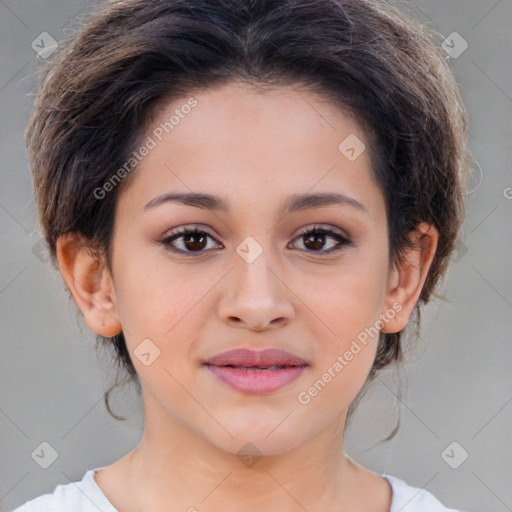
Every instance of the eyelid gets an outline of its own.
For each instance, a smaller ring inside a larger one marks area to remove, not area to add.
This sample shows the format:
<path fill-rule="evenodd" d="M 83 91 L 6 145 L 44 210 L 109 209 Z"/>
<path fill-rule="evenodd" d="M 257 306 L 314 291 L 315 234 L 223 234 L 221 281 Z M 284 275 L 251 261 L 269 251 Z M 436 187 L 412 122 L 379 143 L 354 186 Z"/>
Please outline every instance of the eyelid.
<path fill-rule="evenodd" d="M 184 232 L 193 231 L 203 232 L 213 237 L 208 230 L 211 229 L 207 226 L 202 224 L 193 223 L 191 224 L 186 224 L 166 231 L 164 235 L 161 238 L 165 239 Z"/>
<path fill-rule="evenodd" d="M 217 237 L 210 233 L 209 229 L 199 224 L 193 224 L 189 225 L 184 225 L 167 231 L 159 240 L 161 242 L 165 242 L 170 239 L 175 237 L 177 238 L 181 235 L 186 235 L 192 233 L 203 233 L 215 241 L 218 245 L 223 245 L 222 243 L 217 241 Z"/>
<path fill-rule="evenodd" d="M 319 231 L 332 232 L 337 235 L 346 239 L 347 240 L 351 240 L 351 237 L 346 233 L 341 230 L 340 229 L 330 225 L 315 224 L 312 226 L 307 226 L 301 229 L 295 237 L 301 236 L 312 231 Z"/>

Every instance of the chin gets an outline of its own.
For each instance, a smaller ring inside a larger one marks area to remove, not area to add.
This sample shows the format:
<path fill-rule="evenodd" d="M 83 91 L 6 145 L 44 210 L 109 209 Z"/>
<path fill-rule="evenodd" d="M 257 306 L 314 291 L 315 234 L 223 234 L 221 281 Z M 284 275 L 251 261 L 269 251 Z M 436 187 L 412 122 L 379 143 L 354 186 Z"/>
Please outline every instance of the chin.
<path fill-rule="evenodd" d="M 216 438 L 208 437 L 207 441 L 220 449 L 239 457 L 251 456 L 258 457 L 277 455 L 284 453 L 293 449 L 300 445 L 304 440 L 300 436 L 296 429 L 286 428 L 282 426 L 276 427 L 280 422 L 269 422 L 269 427 L 264 427 L 256 428 L 252 425 L 249 429 L 247 424 L 237 429 L 226 425 L 225 428 L 232 434 L 233 438 L 226 433 Z"/>

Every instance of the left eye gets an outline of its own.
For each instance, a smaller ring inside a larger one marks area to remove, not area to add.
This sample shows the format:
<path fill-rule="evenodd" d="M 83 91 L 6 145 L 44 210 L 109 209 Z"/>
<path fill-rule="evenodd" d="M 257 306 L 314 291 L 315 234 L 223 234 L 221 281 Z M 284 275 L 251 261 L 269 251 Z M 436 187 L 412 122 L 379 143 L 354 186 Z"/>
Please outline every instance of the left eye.
<path fill-rule="evenodd" d="M 299 234 L 298 239 L 304 239 L 303 245 L 309 244 L 313 249 L 307 252 L 317 252 L 325 254 L 340 250 L 345 246 L 349 246 L 354 245 L 352 241 L 344 236 L 329 229 L 321 228 L 315 226 L 313 229 L 309 228 Z M 328 238 L 337 242 L 327 250 L 320 250 L 325 244 Z"/>
<path fill-rule="evenodd" d="M 302 239 L 307 252 L 314 252 L 324 254 L 340 250 L 345 246 L 352 246 L 352 241 L 340 234 L 325 228 L 319 228 L 315 226 L 314 228 L 309 228 L 300 233 L 296 240 Z M 192 229 L 183 228 L 160 241 L 163 245 L 172 252 L 188 255 L 205 252 L 208 245 L 208 238 L 213 239 L 207 232 L 196 228 Z M 337 243 L 331 245 L 327 250 L 322 248 L 329 238 Z M 178 240 L 181 247 L 175 247 Z M 218 245 L 222 248 L 221 244 Z"/>

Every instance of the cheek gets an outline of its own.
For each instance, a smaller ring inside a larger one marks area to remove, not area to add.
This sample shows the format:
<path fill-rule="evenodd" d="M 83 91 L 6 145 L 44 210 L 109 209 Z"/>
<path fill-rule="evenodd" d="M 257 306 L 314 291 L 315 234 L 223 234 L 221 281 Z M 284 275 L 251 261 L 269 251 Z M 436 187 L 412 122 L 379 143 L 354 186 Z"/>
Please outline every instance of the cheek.
<path fill-rule="evenodd" d="M 201 288 L 206 288 L 199 280 L 191 278 L 192 267 L 187 265 L 182 268 L 169 262 L 156 247 L 142 248 L 135 243 L 127 242 L 114 263 L 117 269 L 116 276 L 116 297 L 122 325 L 138 336 L 147 336 L 150 332 L 153 336 L 162 337 L 186 312 L 187 307 L 201 292 Z M 119 240 L 119 247 L 123 246 L 122 240 Z"/>
<path fill-rule="evenodd" d="M 337 348 L 342 348 L 366 329 L 371 327 L 379 320 L 385 298 L 386 286 L 386 261 L 367 257 L 361 253 L 345 265 L 341 265 L 336 271 L 316 281 L 315 290 L 309 289 L 307 302 L 320 319 L 325 319 L 325 324 L 330 327 L 330 338 L 336 340 Z"/>
<path fill-rule="evenodd" d="M 332 280 L 325 293 L 317 295 L 319 299 L 312 309 L 319 312 L 322 322 L 316 322 L 317 328 L 313 335 L 318 340 L 317 355 L 311 378 L 308 383 L 310 387 L 302 390 L 302 399 L 298 397 L 300 404 L 316 402 L 312 409 L 318 408 L 318 414 L 325 414 L 325 404 L 335 404 L 331 412 L 334 418 L 338 412 L 346 409 L 356 396 L 362 387 L 374 362 L 379 338 L 378 322 L 381 302 L 377 299 L 380 295 L 380 287 L 376 285 L 373 274 L 365 273 L 359 274 L 354 272 L 345 278 L 340 278 L 336 281 Z"/>
<path fill-rule="evenodd" d="M 309 290 L 309 299 L 315 298 L 314 303 L 307 303 L 322 321 L 314 323 L 318 326 L 312 336 L 319 341 L 317 362 L 311 382 L 313 395 L 317 393 L 322 395 L 318 402 L 332 401 L 342 408 L 347 407 L 362 387 L 374 362 L 379 338 L 379 322 L 384 299 L 387 273 L 387 260 L 375 257 L 376 252 L 369 251 L 365 253 L 361 252 L 329 276 L 316 281 L 317 285 L 314 292 Z"/>
<path fill-rule="evenodd" d="M 174 265 L 161 255 L 157 256 L 133 257 L 122 266 L 116 278 L 119 284 L 116 288 L 116 296 L 121 323 L 124 331 L 127 345 L 138 373 L 143 377 L 148 368 L 133 357 L 143 340 L 149 339 L 158 349 L 160 353 L 151 365 L 152 369 L 167 368 L 172 372 L 181 372 L 183 361 L 189 361 L 196 337 L 198 326 L 202 324 L 207 315 L 208 301 L 204 299 L 220 277 L 207 270 L 201 271 L 192 265 Z M 147 344 L 150 349 L 152 344 Z"/>

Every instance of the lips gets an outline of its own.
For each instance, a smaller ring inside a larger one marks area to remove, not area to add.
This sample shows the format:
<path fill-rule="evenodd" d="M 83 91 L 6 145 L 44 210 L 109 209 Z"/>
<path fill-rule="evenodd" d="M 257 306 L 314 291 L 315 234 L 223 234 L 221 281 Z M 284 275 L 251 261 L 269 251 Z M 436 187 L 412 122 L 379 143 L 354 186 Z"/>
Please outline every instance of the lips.
<path fill-rule="evenodd" d="M 261 395 L 273 393 L 289 385 L 305 373 L 309 364 L 301 358 L 281 349 L 273 348 L 258 351 L 241 348 L 237 348 L 217 355 L 203 363 L 205 367 L 218 381 L 236 391 L 252 395 Z"/>
<path fill-rule="evenodd" d="M 253 371 L 258 371 L 258 369 L 263 369 L 276 370 L 290 367 L 309 366 L 306 361 L 290 353 L 280 349 L 272 348 L 260 351 L 256 351 L 248 349 L 238 348 L 217 355 L 203 363 L 210 366 L 225 367 L 231 367 L 241 369 L 253 369 Z"/>
<path fill-rule="evenodd" d="M 238 348 L 219 354 L 204 363 L 206 369 L 222 384 L 242 393 L 253 395 L 263 395 L 273 393 L 289 385 L 298 379 L 301 375 L 305 373 L 309 364 L 304 360 L 288 352 L 276 348 L 260 351 Z"/>

